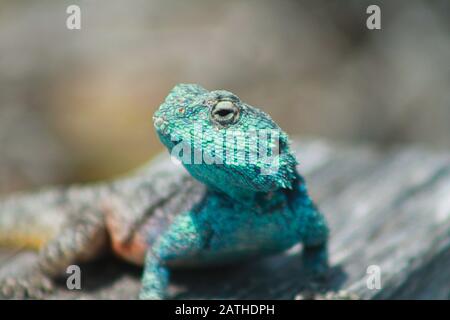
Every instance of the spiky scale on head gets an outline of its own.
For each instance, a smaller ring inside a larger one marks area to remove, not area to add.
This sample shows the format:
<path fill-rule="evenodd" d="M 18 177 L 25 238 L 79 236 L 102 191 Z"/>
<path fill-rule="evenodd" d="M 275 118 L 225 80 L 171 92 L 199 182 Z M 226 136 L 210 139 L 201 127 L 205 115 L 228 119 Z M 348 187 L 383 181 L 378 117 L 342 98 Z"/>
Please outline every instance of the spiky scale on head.
<path fill-rule="evenodd" d="M 209 187 L 226 193 L 234 197 L 244 197 L 257 192 L 266 192 L 276 190 L 280 188 L 292 188 L 292 183 L 295 178 L 295 168 L 297 161 L 290 151 L 288 137 L 272 119 L 264 112 L 243 102 L 234 94 L 225 90 L 209 91 L 196 84 L 179 84 L 173 88 L 154 116 L 155 127 L 162 142 L 173 154 L 181 158 L 184 165 L 191 174 Z"/>

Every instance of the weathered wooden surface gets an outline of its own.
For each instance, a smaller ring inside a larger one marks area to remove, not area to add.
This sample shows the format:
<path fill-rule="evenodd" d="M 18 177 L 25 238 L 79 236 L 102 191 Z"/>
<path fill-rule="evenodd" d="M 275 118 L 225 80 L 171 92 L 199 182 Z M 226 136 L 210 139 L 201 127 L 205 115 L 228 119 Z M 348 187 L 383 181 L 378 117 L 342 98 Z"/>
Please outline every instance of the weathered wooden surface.
<path fill-rule="evenodd" d="M 300 162 L 300 169 L 306 177 L 312 195 L 328 219 L 331 229 L 330 247 L 332 270 L 328 286 L 329 290 L 347 290 L 364 299 L 383 299 L 402 298 L 425 299 L 450 299 L 450 152 L 434 152 L 414 146 L 381 151 L 364 146 L 352 146 L 336 145 L 316 140 L 295 143 L 293 147 L 297 152 Z M 284 254 L 233 268 L 175 272 L 171 292 L 178 298 L 293 299 L 305 288 L 305 279 L 302 274 L 301 260 L 298 254 L 299 248 L 294 248 Z M 82 291 L 67 291 L 62 280 L 57 293 L 51 297 L 59 299 L 72 298 L 109 298 L 134 299 L 139 289 L 140 269 L 129 266 L 113 258 L 106 258 L 82 267 Z M 11 252 L 0 251 L 0 275 L 12 268 L 17 269 L 23 267 L 36 257 L 33 253 L 20 253 L 11 257 Z M 367 268 L 371 265 L 379 266 L 381 273 L 381 289 L 371 290 L 367 288 Z"/>

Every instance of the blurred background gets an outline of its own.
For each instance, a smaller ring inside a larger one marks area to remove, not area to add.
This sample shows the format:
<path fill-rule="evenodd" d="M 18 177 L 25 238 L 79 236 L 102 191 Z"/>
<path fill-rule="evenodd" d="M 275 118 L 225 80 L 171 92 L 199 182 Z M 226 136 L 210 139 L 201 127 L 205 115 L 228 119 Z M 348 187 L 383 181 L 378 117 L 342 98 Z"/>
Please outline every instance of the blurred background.
<path fill-rule="evenodd" d="M 292 135 L 315 136 L 352 143 L 367 142 L 382 147 L 406 143 L 417 143 L 433 148 L 450 148 L 450 1 L 338 1 L 310 0 L 252 1 L 162 0 L 32 1 L 0 0 L 0 194 L 54 184 L 93 181 L 124 173 L 141 164 L 163 149 L 153 130 L 151 115 L 176 83 L 198 83 L 211 90 L 223 88 L 238 94 L 242 99 L 269 112 L 278 123 Z M 66 25 L 66 7 L 74 3 L 81 7 L 81 30 L 67 30 Z M 381 6 L 381 30 L 368 30 L 366 9 L 371 3 Z"/>

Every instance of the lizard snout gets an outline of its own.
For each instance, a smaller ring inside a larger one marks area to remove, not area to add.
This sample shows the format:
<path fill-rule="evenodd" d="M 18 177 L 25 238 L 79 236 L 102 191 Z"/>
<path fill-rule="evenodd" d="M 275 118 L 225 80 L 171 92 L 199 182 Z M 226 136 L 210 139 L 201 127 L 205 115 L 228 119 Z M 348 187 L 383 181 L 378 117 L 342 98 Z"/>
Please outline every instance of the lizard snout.
<path fill-rule="evenodd" d="M 153 116 L 153 121 L 155 128 L 159 131 L 164 132 L 168 124 L 165 118 L 160 116 Z"/>

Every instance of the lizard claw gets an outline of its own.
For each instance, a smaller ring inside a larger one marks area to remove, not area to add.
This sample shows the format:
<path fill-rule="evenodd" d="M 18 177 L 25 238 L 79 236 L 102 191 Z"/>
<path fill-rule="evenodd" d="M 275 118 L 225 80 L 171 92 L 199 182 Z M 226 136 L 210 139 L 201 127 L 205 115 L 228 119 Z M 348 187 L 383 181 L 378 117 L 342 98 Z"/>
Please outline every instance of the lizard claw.
<path fill-rule="evenodd" d="M 41 273 L 36 272 L 31 274 L 6 276 L 0 280 L 0 299 L 43 299 L 49 294 L 53 291 L 54 287 L 52 281 L 46 276 Z"/>

